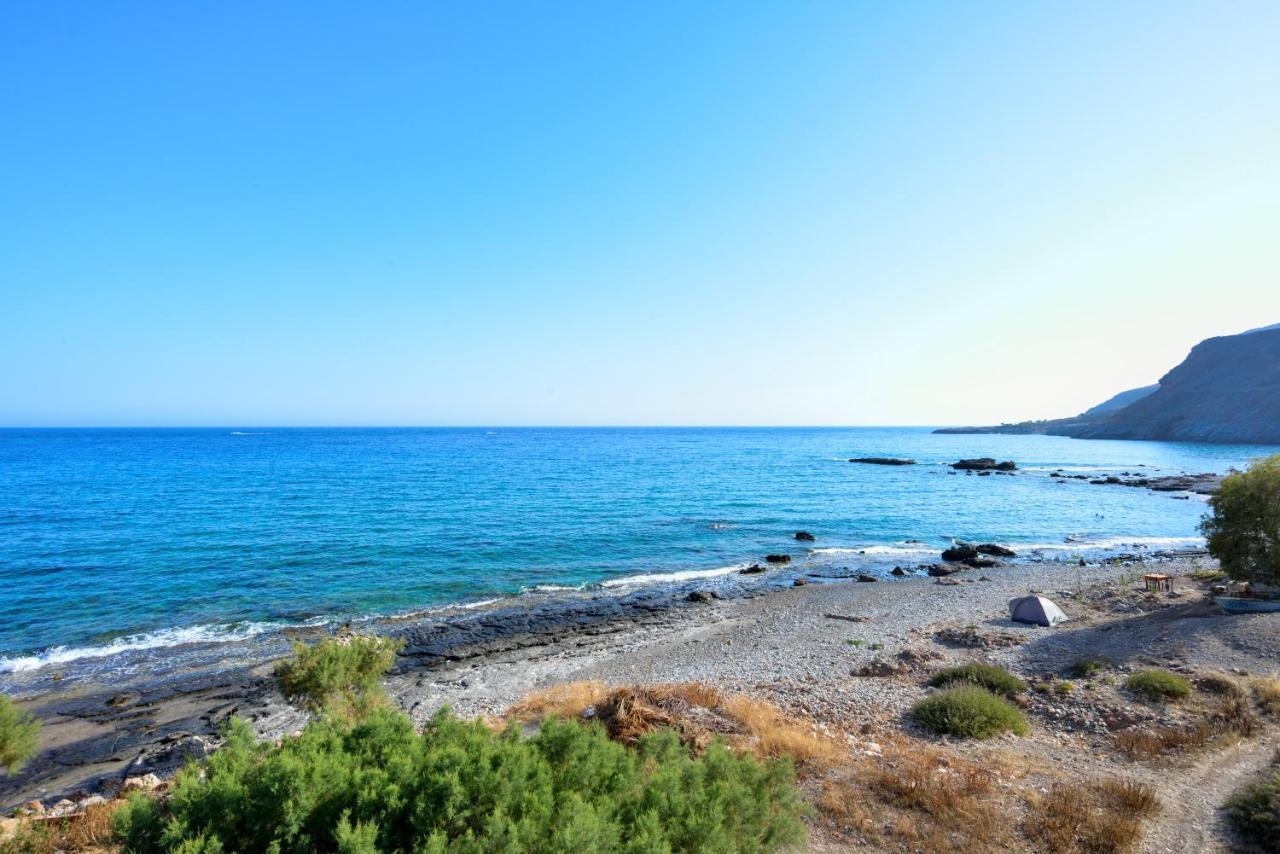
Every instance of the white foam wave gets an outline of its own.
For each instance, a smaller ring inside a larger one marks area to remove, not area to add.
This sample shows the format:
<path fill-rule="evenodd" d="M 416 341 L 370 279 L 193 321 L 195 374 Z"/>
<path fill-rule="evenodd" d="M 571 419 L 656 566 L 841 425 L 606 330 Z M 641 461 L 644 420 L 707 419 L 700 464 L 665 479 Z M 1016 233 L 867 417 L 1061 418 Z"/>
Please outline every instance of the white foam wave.
<path fill-rule="evenodd" d="M 1028 551 L 1077 551 L 1094 549 L 1199 547 L 1204 545 L 1204 538 L 1191 536 L 1179 537 L 1148 537 L 1114 536 L 1095 539 L 1069 538 L 1064 542 L 1054 543 L 1041 543 L 1011 544 L 1016 548 Z"/>
<path fill-rule="evenodd" d="M 269 432 L 232 431 L 230 431 L 230 435 L 237 436 L 248 436 L 269 435 L 273 434 Z"/>
<path fill-rule="evenodd" d="M 45 666 L 66 664 L 85 659 L 103 658 L 126 652 L 196 644 L 223 643 L 246 640 L 267 632 L 284 628 L 284 624 L 262 623 L 244 623 L 231 626 L 199 626 L 183 628 L 173 628 L 122 637 L 103 645 L 74 647 L 60 646 L 50 648 L 38 654 L 0 659 L 0 674 L 35 670 Z"/>
<path fill-rule="evenodd" d="M 737 573 L 749 565 L 742 563 L 729 566 L 702 570 L 688 570 L 659 573 L 642 574 L 607 580 L 601 582 L 601 587 L 609 588 L 659 583 L 668 583 L 722 576 Z"/>
<path fill-rule="evenodd" d="M 810 554 L 816 556 L 843 555 L 851 554 L 866 555 L 894 555 L 927 554 L 940 550 L 924 544 L 910 543 L 887 545 L 883 544 L 858 547 L 822 547 L 810 549 Z"/>

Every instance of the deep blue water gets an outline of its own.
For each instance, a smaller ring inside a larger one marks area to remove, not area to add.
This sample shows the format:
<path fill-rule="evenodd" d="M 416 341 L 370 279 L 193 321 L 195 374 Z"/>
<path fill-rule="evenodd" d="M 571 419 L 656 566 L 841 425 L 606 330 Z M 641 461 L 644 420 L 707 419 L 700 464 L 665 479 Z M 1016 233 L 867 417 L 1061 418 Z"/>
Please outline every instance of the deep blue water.
<path fill-rule="evenodd" d="M 1062 439 L 1042 436 L 936 436 L 923 429 L 354 429 L 0 430 L 0 674 L 89 657 L 114 649 L 237 636 L 310 620 L 387 613 L 514 594 L 537 587 L 659 583 L 673 573 L 713 574 L 776 551 L 810 554 L 791 534 L 800 528 L 817 534 L 816 555 L 876 568 L 923 560 L 954 538 L 1018 543 L 1051 552 L 1192 542 L 1205 504 L 1138 489 L 1057 482 L 1048 470 L 1179 472 L 1224 471 L 1276 448 Z M 950 475 L 945 464 L 967 455 L 1014 459 L 1023 470 L 1015 477 Z M 897 468 L 849 464 L 846 458 L 865 455 L 910 456 L 922 464 Z"/>

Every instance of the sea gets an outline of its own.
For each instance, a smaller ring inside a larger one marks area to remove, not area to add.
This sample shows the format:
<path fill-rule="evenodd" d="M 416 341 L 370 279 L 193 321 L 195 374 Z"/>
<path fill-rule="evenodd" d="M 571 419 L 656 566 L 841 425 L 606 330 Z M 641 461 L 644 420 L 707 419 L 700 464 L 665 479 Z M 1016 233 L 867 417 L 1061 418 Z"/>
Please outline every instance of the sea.
<path fill-rule="evenodd" d="M 794 562 L 751 583 L 777 584 L 806 571 L 822 578 L 868 572 L 892 582 L 891 568 L 928 562 L 955 540 L 1002 542 L 1030 560 L 1069 560 L 1197 547 L 1204 498 L 1049 476 L 1054 471 L 1092 476 L 1225 472 L 1280 448 L 993 435 L 938 435 L 925 428 L 866 428 L 0 429 L 0 691 L 20 691 L 46 679 L 108 679 L 182 661 L 185 655 L 232 662 L 248 641 L 277 639 L 292 629 L 406 614 L 427 615 L 572 596 L 607 596 L 637 589 L 746 583 L 739 571 L 771 554 L 789 554 Z M 1016 476 L 954 474 L 949 463 L 979 455 L 1017 462 Z M 894 467 L 849 463 L 862 455 L 912 458 L 917 465 Z M 797 530 L 813 533 L 814 542 L 796 541 Z"/>

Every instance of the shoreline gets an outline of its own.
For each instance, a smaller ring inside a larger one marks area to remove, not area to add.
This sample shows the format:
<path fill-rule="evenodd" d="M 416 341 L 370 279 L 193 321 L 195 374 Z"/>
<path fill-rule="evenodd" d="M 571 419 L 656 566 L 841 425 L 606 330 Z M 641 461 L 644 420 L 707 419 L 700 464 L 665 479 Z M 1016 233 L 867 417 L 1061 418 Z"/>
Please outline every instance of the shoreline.
<path fill-rule="evenodd" d="M 1007 598 L 1037 590 L 1057 590 L 1083 580 L 1116 579 L 1134 570 L 1122 556 L 1083 568 L 1071 562 L 1018 559 L 998 567 L 964 570 L 944 580 L 920 574 L 873 584 L 857 582 L 857 570 L 793 587 L 795 578 L 834 568 L 831 561 L 806 561 L 761 577 L 732 575 L 739 591 L 708 602 L 687 602 L 688 591 L 706 584 L 702 580 L 610 596 L 578 596 L 576 606 L 559 597 L 553 607 L 474 609 L 452 621 L 391 618 L 369 621 L 368 628 L 406 638 L 406 648 L 386 681 L 390 696 L 420 725 L 445 704 L 464 716 L 497 714 L 531 690 L 567 680 L 598 679 L 609 682 L 706 681 L 748 692 L 772 691 L 780 683 L 815 684 L 849 676 L 851 661 L 869 657 L 870 649 L 850 649 L 842 643 L 863 627 L 822 616 L 825 611 L 867 612 L 881 645 L 888 651 L 908 645 L 929 625 L 999 614 Z M 270 676 L 273 664 L 286 650 L 228 667 L 182 670 L 151 681 L 131 684 L 55 686 L 22 699 L 46 724 L 42 753 L 19 778 L 0 781 L 0 808 L 102 786 L 139 773 L 169 774 L 188 758 L 204 756 L 216 745 L 218 728 L 233 714 L 246 718 L 263 738 L 278 738 L 300 729 L 307 718 L 284 703 Z M 1199 557 L 1149 555 L 1147 561 L 1180 572 L 1199 563 Z M 330 630 L 319 627 L 301 634 L 317 638 Z M 806 632 L 821 640 L 817 647 L 801 638 Z"/>

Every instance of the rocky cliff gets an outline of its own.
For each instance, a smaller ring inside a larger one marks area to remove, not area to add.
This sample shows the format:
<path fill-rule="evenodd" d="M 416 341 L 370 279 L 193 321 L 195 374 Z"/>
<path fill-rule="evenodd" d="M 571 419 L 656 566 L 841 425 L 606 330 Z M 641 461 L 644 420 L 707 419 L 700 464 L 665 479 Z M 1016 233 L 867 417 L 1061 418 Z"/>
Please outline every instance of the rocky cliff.
<path fill-rule="evenodd" d="M 1235 443 L 1280 444 L 1280 324 L 1235 335 L 1208 339 L 1195 346 L 1185 360 L 1162 377 L 1158 385 L 1124 392 L 1078 416 L 1054 420 L 1001 425 L 997 427 L 945 428 L 935 432 L 954 433 L 1042 433 L 1075 437 Z"/>
<path fill-rule="evenodd" d="M 1064 429 L 1064 434 L 1082 438 L 1112 438 L 1269 444 L 1280 443 L 1280 328 L 1272 327 L 1239 335 L 1211 338 L 1195 346 L 1185 360 L 1162 377 L 1157 390 L 1126 406 Z"/>

